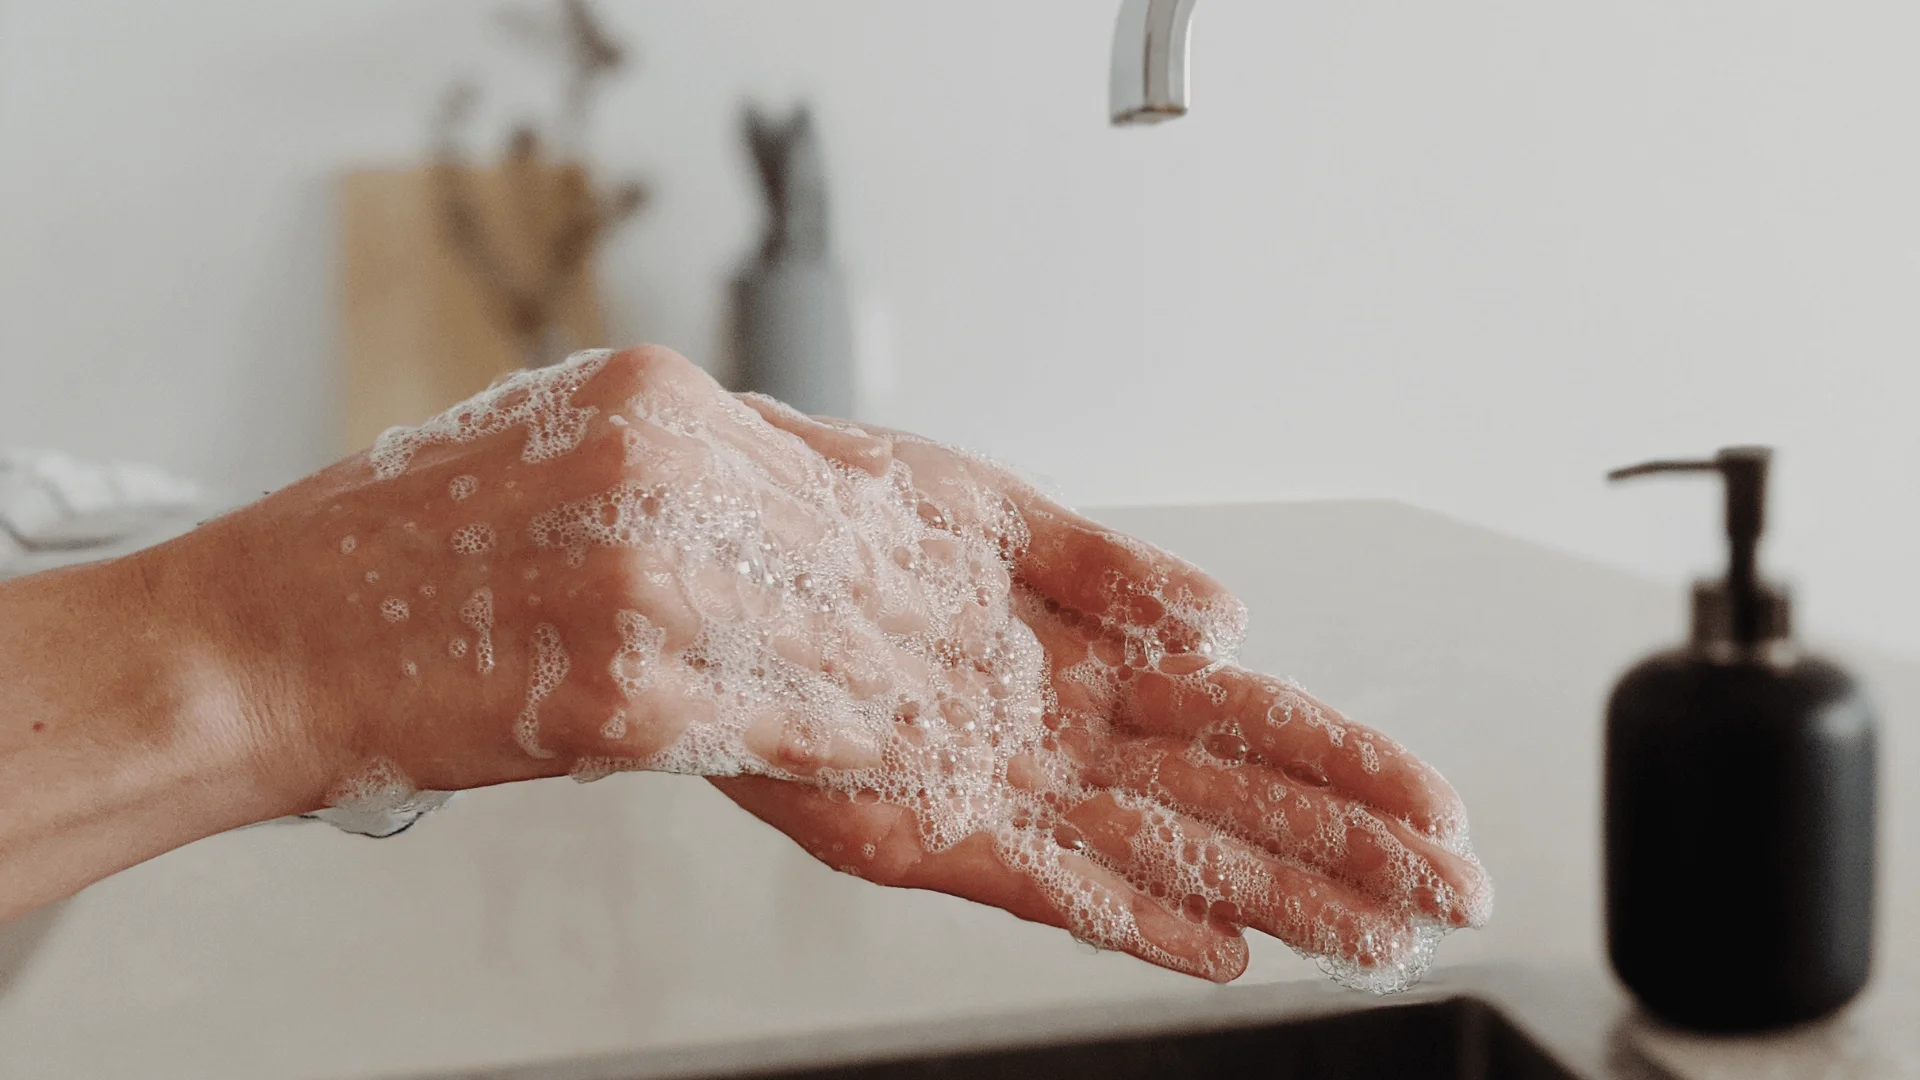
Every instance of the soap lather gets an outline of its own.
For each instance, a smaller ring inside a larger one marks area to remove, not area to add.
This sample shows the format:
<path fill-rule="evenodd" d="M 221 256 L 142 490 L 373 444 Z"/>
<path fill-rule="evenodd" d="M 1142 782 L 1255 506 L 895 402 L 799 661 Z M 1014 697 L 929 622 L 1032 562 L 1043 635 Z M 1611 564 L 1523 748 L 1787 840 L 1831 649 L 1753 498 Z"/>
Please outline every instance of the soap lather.
<path fill-rule="evenodd" d="M 1643 659 L 1620 679 L 1607 707 L 1605 798 L 1606 919 L 1609 953 L 1616 974 L 1650 1011 L 1675 1024 L 1707 1030 L 1755 1030 L 1791 1024 L 1830 1013 L 1852 999 L 1867 982 L 1872 944 L 1877 721 L 1860 685 L 1838 665 L 1803 652 L 1792 640 L 1788 594 L 1759 577 L 1756 557 L 1763 528 L 1770 450 L 1735 446 L 1704 461 L 1655 461 L 1615 471 L 1610 479 L 1674 472 L 1717 473 L 1724 483 L 1730 560 L 1726 577 L 1694 586 L 1691 641 Z"/>

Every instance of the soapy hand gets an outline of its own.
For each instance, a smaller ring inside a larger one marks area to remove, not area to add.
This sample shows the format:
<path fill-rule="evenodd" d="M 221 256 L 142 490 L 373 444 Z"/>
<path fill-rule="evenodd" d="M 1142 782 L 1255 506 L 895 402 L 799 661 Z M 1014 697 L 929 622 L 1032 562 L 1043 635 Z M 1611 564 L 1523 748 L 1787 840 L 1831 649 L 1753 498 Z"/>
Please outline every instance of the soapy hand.
<path fill-rule="evenodd" d="M 289 747 L 314 801 L 373 808 L 411 795 L 568 773 L 584 781 L 627 769 L 698 773 L 829 865 L 887 885 L 935 889 L 987 903 L 1180 971 L 1225 981 L 1245 969 L 1244 927 L 1273 934 L 1354 984 L 1391 990 L 1417 979 L 1441 933 L 1485 920 L 1492 893 L 1467 844 L 1463 807 L 1441 777 L 1398 746 L 1289 685 L 1233 665 L 1245 609 L 1207 576 L 1168 555 L 1071 514 L 998 467 L 915 437 L 804 417 L 766 399 L 732 397 L 676 354 L 648 348 L 521 374 L 417 429 L 390 431 L 375 448 L 204 528 L 191 543 L 243 569 L 219 604 L 247 652 L 249 718 L 266 746 Z"/>

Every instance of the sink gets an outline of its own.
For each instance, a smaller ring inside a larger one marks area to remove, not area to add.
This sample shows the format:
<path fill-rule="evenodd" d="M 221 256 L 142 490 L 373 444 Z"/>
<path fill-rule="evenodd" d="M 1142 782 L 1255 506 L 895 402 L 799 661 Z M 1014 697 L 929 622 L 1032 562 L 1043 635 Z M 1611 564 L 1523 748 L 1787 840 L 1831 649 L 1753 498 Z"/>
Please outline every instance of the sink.
<path fill-rule="evenodd" d="M 1109 1080 L 1133 1078 L 1213 1078 L 1258 1077 L 1270 1080 L 1581 1080 L 1522 1034 L 1493 1007 L 1475 998 L 1459 997 L 1432 1002 L 1371 1008 L 1351 1013 L 1296 1019 L 1261 1026 L 1121 1038 L 1094 1042 L 949 1054 L 860 1065 L 753 1074 L 759 1076 L 819 1080 L 952 1080 L 1083 1076 Z"/>

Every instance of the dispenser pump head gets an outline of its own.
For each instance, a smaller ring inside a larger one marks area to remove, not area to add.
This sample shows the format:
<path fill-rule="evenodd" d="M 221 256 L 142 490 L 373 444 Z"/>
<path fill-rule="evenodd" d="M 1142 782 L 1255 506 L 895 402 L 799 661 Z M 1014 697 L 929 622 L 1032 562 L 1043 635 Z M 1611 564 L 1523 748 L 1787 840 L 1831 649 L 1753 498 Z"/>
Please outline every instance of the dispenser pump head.
<path fill-rule="evenodd" d="M 1783 590 L 1759 580 L 1756 561 L 1758 544 L 1764 525 L 1766 482 L 1771 456 L 1769 447 L 1725 447 L 1708 460 L 1658 460 L 1612 471 L 1607 478 L 1615 481 L 1656 473 L 1683 472 L 1708 472 L 1720 474 L 1725 488 L 1725 528 L 1730 547 L 1729 565 L 1725 580 L 1696 582 L 1693 600 L 1693 640 L 1698 647 L 1722 643 L 1747 647 L 1786 638 L 1790 631 L 1789 605 Z"/>

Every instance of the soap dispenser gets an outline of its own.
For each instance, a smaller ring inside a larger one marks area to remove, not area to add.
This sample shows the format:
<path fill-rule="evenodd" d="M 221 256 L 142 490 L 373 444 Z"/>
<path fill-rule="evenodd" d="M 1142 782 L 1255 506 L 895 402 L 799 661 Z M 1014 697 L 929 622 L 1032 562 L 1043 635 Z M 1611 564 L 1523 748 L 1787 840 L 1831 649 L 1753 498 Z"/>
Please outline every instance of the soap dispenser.
<path fill-rule="evenodd" d="M 1790 636 L 1788 596 L 1758 577 L 1756 563 L 1770 454 L 1764 447 L 1723 448 L 1711 460 L 1651 462 L 1613 472 L 1610 480 L 1672 472 L 1717 473 L 1725 487 L 1726 534 L 1732 550 L 1726 578 L 1695 583 L 1690 642 L 1645 658 L 1619 679 L 1607 707 L 1604 791 L 1607 948 L 1616 974 L 1652 1013 L 1683 1027 L 1725 1031 L 1768 1029 L 1828 1014 L 1854 997 L 1869 978 L 1875 870 L 1876 717 L 1859 685 L 1842 667 L 1799 650 Z"/>

